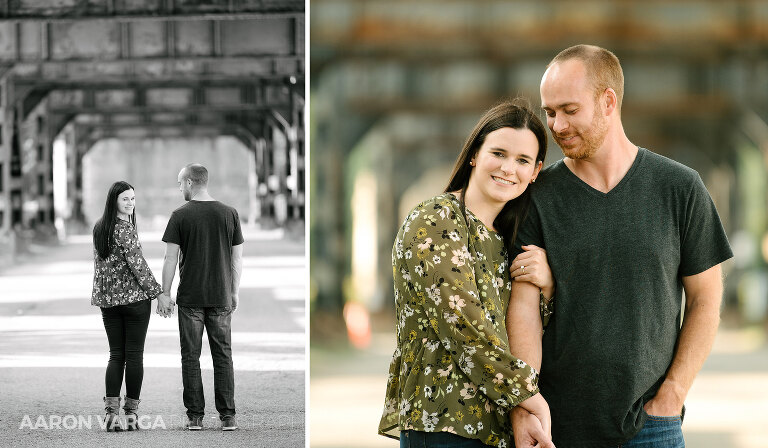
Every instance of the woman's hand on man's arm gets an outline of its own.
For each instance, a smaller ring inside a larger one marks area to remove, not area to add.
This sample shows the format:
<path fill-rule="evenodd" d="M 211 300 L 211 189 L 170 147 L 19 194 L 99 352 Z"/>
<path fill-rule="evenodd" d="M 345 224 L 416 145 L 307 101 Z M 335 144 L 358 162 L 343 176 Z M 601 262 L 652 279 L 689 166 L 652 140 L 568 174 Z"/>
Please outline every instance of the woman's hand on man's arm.
<path fill-rule="evenodd" d="M 531 245 L 525 245 L 521 247 L 525 252 L 519 253 L 510 266 L 510 273 L 515 282 L 528 282 L 538 287 L 546 299 L 551 299 L 554 294 L 555 283 L 547 258 L 546 250 L 537 246 Z"/>

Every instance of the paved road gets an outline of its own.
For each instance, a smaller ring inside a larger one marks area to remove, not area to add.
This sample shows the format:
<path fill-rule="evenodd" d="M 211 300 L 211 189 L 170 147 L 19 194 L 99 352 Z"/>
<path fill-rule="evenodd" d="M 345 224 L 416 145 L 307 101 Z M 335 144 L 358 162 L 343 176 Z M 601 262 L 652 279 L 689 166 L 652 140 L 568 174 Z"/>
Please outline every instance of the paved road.
<path fill-rule="evenodd" d="M 724 324 L 719 333 L 712 354 L 697 378 L 686 401 L 687 411 L 683 428 L 688 447 L 695 448 L 747 448 L 768 447 L 768 345 L 765 329 L 756 328 L 748 329 L 730 328 Z M 385 321 L 373 335 L 371 346 L 363 351 L 353 349 L 338 341 L 334 343 L 312 340 L 310 355 L 310 388 L 309 423 L 310 443 L 313 448 L 350 448 L 397 447 L 397 441 L 375 435 L 382 409 L 388 367 L 395 344 L 394 334 L 383 330 L 387 326 Z M 339 437 L 338 424 L 345 424 L 344 437 Z M 393 328 L 394 322 L 389 322 L 389 328 Z"/>
<path fill-rule="evenodd" d="M 73 237 L 65 244 L 54 248 L 34 247 L 35 253 L 0 272 L 0 446 L 112 446 L 123 443 L 133 446 L 219 446 L 294 447 L 305 446 L 305 278 L 304 243 L 300 239 L 283 237 L 280 232 L 251 232 L 246 235 L 240 306 L 233 318 L 233 351 L 239 431 L 221 432 L 214 404 L 212 362 L 205 337 L 201 361 L 206 401 L 205 431 L 191 433 L 184 430 L 180 361 L 177 320 L 152 315 L 145 350 L 145 371 L 140 410 L 149 416 L 145 423 L 154 429 L 135 433 L 107 434 L 100 429 L 98 419 L 103 416 L 104 372 L 108 356 L 108 345 L 98 309 L 89 305 L 93 273 L 90 237 Z M 163 246 L 159 234 L 141 233 L 144 254 L 158 279 L 161 271 Z"/>

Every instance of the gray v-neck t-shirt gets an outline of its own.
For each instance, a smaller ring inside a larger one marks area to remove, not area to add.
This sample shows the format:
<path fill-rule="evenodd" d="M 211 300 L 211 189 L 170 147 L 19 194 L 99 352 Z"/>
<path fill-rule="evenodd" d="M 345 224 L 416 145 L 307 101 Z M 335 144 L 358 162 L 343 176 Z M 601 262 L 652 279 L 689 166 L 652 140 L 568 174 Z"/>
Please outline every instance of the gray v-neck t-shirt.
<path fill-rule="evenodd" d="M 682 277 L 700 273 L 732 257 L 732 252 L 713 202 L 697 171 L 640 147 L 636 158 L 623 179 L 608 193 L 600 192 L 579 179 L 561 160 L 547 167 L 532 188 L 532 205 L 516 239 L 516 245 L 533 244 L 545 248 L 556 283 L 555 312 L 543 337 L 543 357 L 540 380 L 541 392 L 551 407 L 554 443 L 561 447 L 589 447 L 616 446 L 632 438 L 642 427 L 647 417 L 642 406 L 654 396 L 672 360 L 681 321 L 682 297 Z"/>

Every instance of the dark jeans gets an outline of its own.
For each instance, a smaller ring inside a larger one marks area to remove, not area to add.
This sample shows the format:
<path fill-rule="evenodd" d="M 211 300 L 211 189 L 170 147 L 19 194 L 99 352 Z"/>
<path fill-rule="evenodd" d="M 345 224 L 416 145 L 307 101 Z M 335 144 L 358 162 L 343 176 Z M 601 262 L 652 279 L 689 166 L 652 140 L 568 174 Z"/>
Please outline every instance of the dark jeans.
<path fill-rule="evenodd" d="M 625 444 L 621 445 L 620 448 L 685 448 L 685 444 L 681 427 L 682 423 L 682 416 L 653 416 L 649 415 L 644 425 L 638 434 Z"/>
<path fill-rule="evenodd" d="M 446 432 L 434 432 L 430 433 L 411 430 L 407 430 L 400 433 L 400 448 L 487 448 L 487 445 L 483 444 L 480 440 L 467 438 Z"/>
<path fill-rule="evenodd" d="M 139 399 L 143 378 L 143 355 L 145 340 L 151 313 L 151 300 L 143 300 L 135 303 L 100 309 L 110 348 L 110 354 L 105 377 L 106 397 L 119 397 L 123 379 L 123 373 L 125 373 L 126 395 L 130 398 Z"/>
<path fill-rule="evenodd" d="M 204 416 L 205 404 L 199 359 L 201 354 L 203 329 L 206 329 L 213 362 L 214 374 L 215 405 L 221 419 L 235 415 L 234 390 L 234 374 L 231 347 L 231 323 L 232 309 L 228 307 L 192 307 L 178 306 L 178 312 L 182 363 L 183 399 L 189 418 Z"/>

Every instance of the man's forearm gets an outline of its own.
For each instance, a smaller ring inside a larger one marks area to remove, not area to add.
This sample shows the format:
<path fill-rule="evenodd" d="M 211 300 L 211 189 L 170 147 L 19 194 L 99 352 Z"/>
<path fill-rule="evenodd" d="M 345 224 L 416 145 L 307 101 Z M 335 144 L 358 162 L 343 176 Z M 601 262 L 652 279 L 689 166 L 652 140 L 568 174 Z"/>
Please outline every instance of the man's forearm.
<path fill-rule="evenodd" d="M 236 257 L 232 259 L 232 294 L 238 294 L 239 292 L 240 281 L 242 272 L 242 258 Z"/>
<path fill-rule="evenodd" d="M 512 355 L 524 361 L 538 371 L 541 367 L 542 353 L 542 345 L 541 340 L 543 328 L 540 315 L 539 298 L 539 289 L 535 285 L 525 282 L 513 282 L 510 301 L 507 311 L 506 322 L 510 351 Z"/>
<path fill-rule="evenodd" d="M 172 285 L 175 274 L 177 263 L 177 259 L 173 257 L 165 256 L 164 261 L 162 273 L 162 288 L 164 293 L 170 296 L 171 290 Z"/>
<path fill-rule="evenodd" d="M 716 300 L 705 300 L 686 308 L 685 314 L 674 358 L 664 381 L 659 390 L 658 395 L 667 395 L 668 399 L 674 399 L 681 408 L 696 376 L 702 367 L 711 350 L 716 334 L 719 322 L 720 291 L 713 291 L 717 296 Z"/>
<path fill-rule="evenodd" d="M 506 318 L 506 325 L 509 341 L 510 352 L 514 356 L 524 361 L 537 371 L 541 369 L 542 351 L 541 337 L 543 328 L 540 316 L 539 299 L 539 288 L 527 282 L 513 282 Z M 536 442 L 541 442 L 545 446 L 552 446 L 543 427 L 546 421 L 548 428 L 551 423 L 548 409 L 545 414 L 534 419 L 528 418 L 529 411 L 521 406 L 517 406 L 511 410 L 510 417 L 514 430 L 516 446 L 534 446 Z"/>
<path fill-rule="evenodd" d="M 683 279 L 686 295 L 685 313 L 674 356 L 663 383 L 655 397 L 668 406 L 674 406 L 676 413 L 680 410 L 696 376 L 709 354 L 713 345 L 720 319 L 719 315 L 723 289 L 722 285 L 721 268 L 717 265 L 702 273 Z"/>

